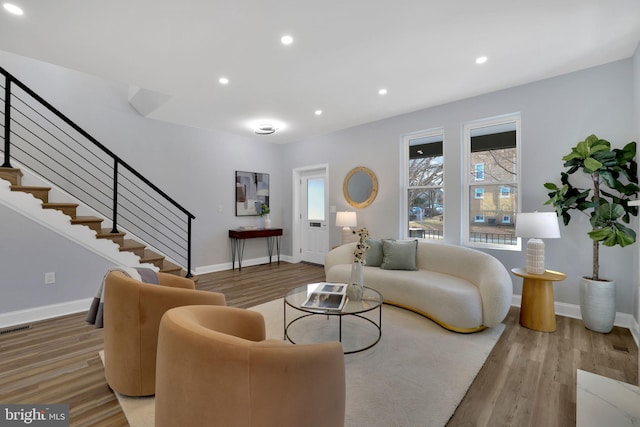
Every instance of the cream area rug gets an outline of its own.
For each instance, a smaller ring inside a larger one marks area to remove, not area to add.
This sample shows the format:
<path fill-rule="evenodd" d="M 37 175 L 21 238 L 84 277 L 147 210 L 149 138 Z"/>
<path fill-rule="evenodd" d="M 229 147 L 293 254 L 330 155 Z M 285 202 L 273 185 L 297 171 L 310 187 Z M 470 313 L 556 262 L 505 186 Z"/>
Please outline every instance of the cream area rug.
<path fill-rule="evenodd" d="M 472 334 L 460 334 L 448 331 L 422 316 L 400 308 L 384 305 L 382 311 L 382 337 L 375 346 L 363 352 L 345 355 L 346 385 L 346 427 L 423 427 L 444 426 L 455 411 L 504 329 L 502 325 Z M 289 328 L 289 335 L 298 343 L 338 339 L 337 317 L 312 316 L 300 320 Z M 134 398 L 117 396 L 131 427 L 154 426 L 154 397 Z M 376 340 L 377 330 L 368 322 L 346 316 L 343 320 L 343 345 L 347 351 L 363 347 Z M 284 314 L 282 298 L 250 308 L 264 314 L 268 338 L 283 339 Z M 295 318 L 297 312 L 288 306 L 287 321 Z M 378 310 L 366 316 L 378 322 Z"/>

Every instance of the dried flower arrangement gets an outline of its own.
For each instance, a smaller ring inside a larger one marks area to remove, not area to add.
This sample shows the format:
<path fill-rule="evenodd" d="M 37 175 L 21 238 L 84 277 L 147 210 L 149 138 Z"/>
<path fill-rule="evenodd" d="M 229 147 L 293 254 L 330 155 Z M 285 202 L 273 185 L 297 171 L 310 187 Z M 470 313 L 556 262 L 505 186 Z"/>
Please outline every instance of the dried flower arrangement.
<path fill-rule="evenodd" d="M 361 228 L 352 232 L 358 235 L 359 239 L 356 245 L 356 250 L 354 251 L 355 261 L 361 263 L 363 266 L 365 263 L 365 258 L 366 252 L 370 247 L 366 242 L 370 236 L 369 232 L 367 228 Z"/>

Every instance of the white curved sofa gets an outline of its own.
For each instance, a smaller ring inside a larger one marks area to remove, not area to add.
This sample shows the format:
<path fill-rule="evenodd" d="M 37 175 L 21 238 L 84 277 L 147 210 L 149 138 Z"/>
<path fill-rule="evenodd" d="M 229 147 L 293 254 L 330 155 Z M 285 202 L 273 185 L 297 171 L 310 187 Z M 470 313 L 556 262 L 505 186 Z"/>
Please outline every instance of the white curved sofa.
<path fill-rule="evenodd" d="M 465 333 L 475 332 L 501 323 L 507 315 L 512 299 L 512 280 L 507 270 L 495 257 L 480 251 L 464 247 L 441 243 L 418 241 L 416 252 L 416 271 L 398 270 L 391 270 L 364 265 L 364 282 L 365 286 L 375 289 L 383 295 L 385 303 L 405 308 L 426 316 L 449 330 Z M 333 249 L 326 255 L 324 267 L 327 281 L 347 283 L 350 279 L 355 243 L 350 243 Z"/>

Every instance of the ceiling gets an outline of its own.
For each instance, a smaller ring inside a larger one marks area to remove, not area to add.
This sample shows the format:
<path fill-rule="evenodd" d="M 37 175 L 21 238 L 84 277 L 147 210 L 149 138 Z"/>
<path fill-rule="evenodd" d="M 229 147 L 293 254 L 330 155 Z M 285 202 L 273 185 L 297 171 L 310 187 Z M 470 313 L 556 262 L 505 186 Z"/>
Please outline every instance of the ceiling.
<path fill-rule="evenodd" d="M 5 0 L 23 8 L 23 16 L 14 16 L 0 9 L 0 49 L 142 88 L 132 100 L 146 117 L 189 126 L 229 132 L 276 143 L 286 143 L 381 119 L 618 60 L 632 56 L 640 40 L 640 0 L 466 0 L 446 1 L 424 0 L 234 0 L 113 0 L 100 2 L 89 0 Z M 256 119 L 276 119 L 285 125 L 273 135 L 256 135 L 247 124 Z M 295 38 L 291 45 L 283 45 L 280 40 L 285 33 Z M 475 63 L 477 56 L 486 56 L 489 60 L 480 66 Z M 230 80 L 226 86 L 217 81 L 223 76 Z M 387 95 L 378 95 L 380 88 L 387 88 Z"/>

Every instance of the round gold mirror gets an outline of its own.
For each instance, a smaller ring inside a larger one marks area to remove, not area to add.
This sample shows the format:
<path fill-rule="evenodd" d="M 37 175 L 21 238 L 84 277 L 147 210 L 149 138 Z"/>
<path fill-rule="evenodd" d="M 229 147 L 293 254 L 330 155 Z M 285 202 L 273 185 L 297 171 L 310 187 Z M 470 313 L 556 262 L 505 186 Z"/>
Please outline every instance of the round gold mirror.
<path fill-rule="evenodd" d="M 363 208 L 368 206 L 373 202 L 376 197 L 378 189 L 378 183 L 377 178 L 373 171 L 366 167 L 362 166 L 353 169 L 348 173 L 344 181 L 343 188 L 344 197 L 351 206 L 358 208 Z"/>

